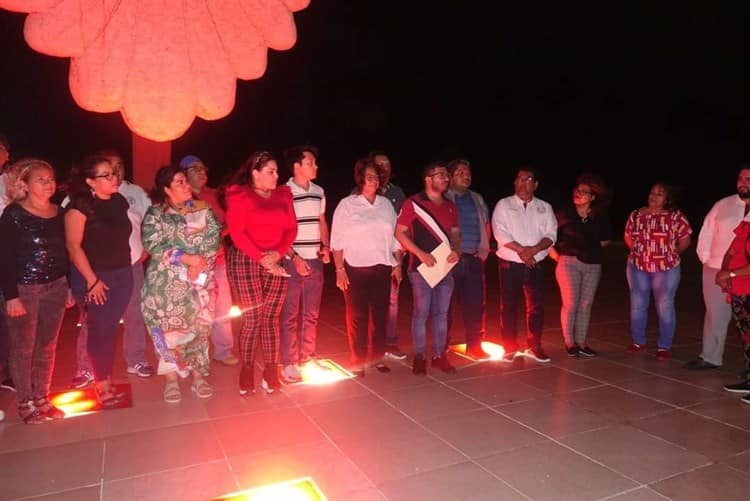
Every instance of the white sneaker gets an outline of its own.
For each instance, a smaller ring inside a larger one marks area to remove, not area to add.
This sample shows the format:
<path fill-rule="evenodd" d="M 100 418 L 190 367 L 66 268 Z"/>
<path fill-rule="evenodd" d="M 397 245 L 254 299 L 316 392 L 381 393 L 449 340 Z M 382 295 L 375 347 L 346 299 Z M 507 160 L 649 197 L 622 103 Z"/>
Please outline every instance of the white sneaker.
<path fill-rule="evenodd" d="M 302 380 L 300 373 L 295 365 L 290 364 L 283 367 L 281 375 L 285 382 L 290 383 L 296 383 Z"/>

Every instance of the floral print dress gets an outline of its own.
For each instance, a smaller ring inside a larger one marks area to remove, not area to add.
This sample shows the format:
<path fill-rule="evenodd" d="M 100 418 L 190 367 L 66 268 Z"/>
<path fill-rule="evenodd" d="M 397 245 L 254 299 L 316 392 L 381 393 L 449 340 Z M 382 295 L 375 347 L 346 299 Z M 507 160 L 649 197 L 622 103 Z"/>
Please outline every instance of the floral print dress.
<path fill-rule="evenodd" d="M 220 242 L 221 225 L 207 202 L 190 200 L 177 210 L 167 205 L 154 205 L 147 210 L 141 226 L 143 246 L 151 257 L 147 270 L 145 283 L 141 293 L 141 306 L 145 322 L 159 357 L 158 374 L 164 374 L 176 371 L 186 377 L 189 370 L 194 370 L 203 375 L 208 375 L 210 367 L 208 338 L 213 320 L 215 299 L 213 269 Z M 209 265 L 204 274 L 194 281 L 189 280 L 186 266 L 179 262 L 183 254 L 197 254 L 207 258 Z"/>

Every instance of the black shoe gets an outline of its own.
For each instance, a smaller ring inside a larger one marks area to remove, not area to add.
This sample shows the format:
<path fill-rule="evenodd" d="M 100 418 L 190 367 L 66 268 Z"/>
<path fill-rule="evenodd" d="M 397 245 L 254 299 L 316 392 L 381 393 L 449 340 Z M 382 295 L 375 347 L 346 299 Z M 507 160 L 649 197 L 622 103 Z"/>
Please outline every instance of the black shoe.
<path fill-rule="evenodd" d="M 524 353 L 524 357 L 530 358 L 540 363 L 547 363 L 551 361 L 550 357 L 542 350 L 541 346 L 534 348 L 527 348 Z"/>
<path fill-rule="evenodd" d="M 736 393 L 750 393 L 750 380 L 748 380 L 743 382 L 734 384 L 725 385 L 724 388 L 725 391 Z"/>
<path fill-rule="evenodd" d="M 439 357 L 433 357 L 431 361 L 431 367 L 439 369 L 448 374 L 456 374 L 457 371 L 455 367 L 451 365 L 445 353 Z"/>
<path fill-rule="evenodd" d="M 697 357 L 697 358 L 684 364 L 683 367 L 689 370 L 705 370 L 716 369 L 720 367 L 713 364 L 705 361 L 702 357 Z"/>
<path fill-rule="evenodd" d="M 425 375 L 427 374 L 426 367 L 426 362 L 424 356 L 420 354 L 414 356 L 412 373 L 416 375 L 422 374 Z"/>
<path fill-rule="evenodd" d="M 15 392 L 16 392 L 16 388 L 14 383 L 12 379 L 8 378 L 4 380 L 3 379 L 0 383 L 0 388 Z"/>
<path fill-rule="evenodd" d="M 388 345 L 385 350 L 385 356 L 394 360 L 402 360 L 406 359 L 406 354 L 401 351 L 396 345 Z"/>
<path fill-rule="evenodd" d="M 577 344 L 573 344 L 575 345 L 566 348 L 566 350 L 567 354 L 571 357 L 578 357 L 581 353 L 581 349 Z"/>
<path fill-rule="evenodd" d="M 379 362 L 374 365 L 374 367 L 378 372 L 383 373 L 390 373 L 391 369 L 386 365 L 382 362 Z"/>
<path fill-rule="evenodd" d="M 579 350 L 580 354 L 586 357 L 595 357 L 599 354 L 597 352 L 586 345 L 587 346 L 585 346 Z"/>
<path fill-rule="evenodd" d="M 281 383 L 278 377 L 278 369 L 275 363 L 265 367 L 264 368 L 263 375 L 263 379 L 261 385 L 264 390 L 268 393 L 271 394 L 281 389 Z"/>
<path fill-rule="evenodd" d="M 241 368 L 239 383 L 239 394 L 243 396 L 255 393 L 254 382 L 254 370 L 252 366 L 248 366 L 243 364 Z"/>

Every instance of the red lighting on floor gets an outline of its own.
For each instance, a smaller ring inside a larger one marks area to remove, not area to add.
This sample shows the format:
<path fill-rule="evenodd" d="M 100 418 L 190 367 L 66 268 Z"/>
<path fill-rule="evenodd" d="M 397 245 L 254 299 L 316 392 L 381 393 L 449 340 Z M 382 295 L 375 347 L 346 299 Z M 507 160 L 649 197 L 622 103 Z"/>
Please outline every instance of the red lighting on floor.
<path fill-rule="evenodd" d="M 210 501 L 228 500 L 238 501 L 327 501 L 326 497 L 310 477 L 296 479 L 262 486 L 234 493 L 229 494 L 216 498 Z"/>
<path fill-rule="evenodd" d="M 480 344 L 483 350 L 491 356 L 487 359 L 482 359 L 485 360 L 496 361 L 502 359 L 505 353 L 502 345 L 487 341 L 484 341 Z M 463 357 L 473 361 L 482 361 L 466 353 L 467 345 L 465 344 L 455 344 L 448 347 L 449 350 Z"/>
<path fill-rule="evenodd" d="M 99 404 L 97 400 L 93 388 L 85 389 L 67 390 L 50 394 L 50 402 L 65 413 L 65 419 L 81 416 L 104 410 Z M 132 398 L 129 384 L 117 384 L 117 389 L 126 393 L 126 398 L 115 408 L 127 408 L 132 407 Z"/>
<path fill-rule="evenodd" d="M 301 382 L 295 384 L 323 385 L 333 383 L 344 380 L 354 378 L 353 374 L 338 364 L 328 359 L 316 359 L 308 362 L 300 367 L 300 374 L 302 378 Z"/>

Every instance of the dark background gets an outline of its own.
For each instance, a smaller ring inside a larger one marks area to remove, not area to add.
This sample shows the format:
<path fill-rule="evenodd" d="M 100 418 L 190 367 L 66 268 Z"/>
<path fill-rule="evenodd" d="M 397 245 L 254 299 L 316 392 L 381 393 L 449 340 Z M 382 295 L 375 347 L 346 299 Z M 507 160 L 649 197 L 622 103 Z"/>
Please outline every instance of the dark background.
<path fill-rule="evenodd" d="M 532 161 L 543 173 L 537 195 L 555 204 L 566 203 L 576 174 L 587 169 L 602 174 L 613 188 L 612 221 L 620 229 L 628 212 L 644 203 L 652 181 L 665 177 L 683 187 L 683 206 L 696 231 L 713 201 L 733 192 L 738 166 L 747 159 L 748 123 L 745 100 L 746 36 L 749 2 L 558 2 L 554 4 L 451 1 L 327 0 L 313 0 L 308 8 L 295 15 L 299 38 L 293 50 L 270 53 L 267 74 L 258 80 L 238 82 L 237 105 L 230 116 L 212 123 L 198 119 L 184 136 L 172 144 L 174 159 L 196 153 L 210 168 L 213 185 L 257 148 L 277 152 L 296 142 L 310 142 L 321 148 L 319 181 L 328 191 L 330 210 L 350 188 L 353 162 L 375 147 L 390 152 L 397 182 L 410 194 L 420 188 L 419 170 L 429 159 L 469 158 L 474 166 L 474 188 L 485 196 L 491 209 L 499 198 L 512 193 L 512 180 L 519 165 Z M 112 146 L 130 155 L 130 133 L 118 114 L 101 115 L 80 110 L 71 99 L 67 84 L 68 61 L 34 53 L 22 40 L 23 15 L 0 10 L 0 130 L 11 139 L 14 157 L 33 155 L 50 159 L 63 172 L 75 159 L 95 149 Z"/>

